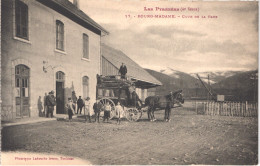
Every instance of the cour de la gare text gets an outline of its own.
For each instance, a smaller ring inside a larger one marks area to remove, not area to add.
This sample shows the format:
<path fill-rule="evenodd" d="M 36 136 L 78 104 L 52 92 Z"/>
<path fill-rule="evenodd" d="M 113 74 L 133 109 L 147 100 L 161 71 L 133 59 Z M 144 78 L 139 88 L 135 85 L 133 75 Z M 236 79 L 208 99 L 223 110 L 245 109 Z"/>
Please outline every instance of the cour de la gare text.
<path fill-rule="evenodd" d="M 177 7 L 179 8 L 171 7 L 146 7 L 145 5 L 144 10 L 145 11 L 182 11 L 180 12 L 185 11 L 199 12 L 200 9 L 199 8 L 189 7 L 179 7 L 181 8 Z"/>

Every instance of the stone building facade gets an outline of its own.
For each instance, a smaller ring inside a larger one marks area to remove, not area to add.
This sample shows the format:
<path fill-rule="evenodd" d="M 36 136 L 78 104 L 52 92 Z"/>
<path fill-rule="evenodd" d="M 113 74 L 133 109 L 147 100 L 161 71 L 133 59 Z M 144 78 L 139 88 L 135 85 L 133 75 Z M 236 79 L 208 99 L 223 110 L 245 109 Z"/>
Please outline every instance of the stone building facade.
<path fill-rule="evenodd" d="M 96 97 L 96 75 L 100 74 L 101 44 L 101 36 L 109 33 L 95 22 L 68 0 L 2 0 L 1 23 L 2 32 L 1 47 L 1 74 L 2 120 L 7 120 L 25 117 L 35 117 L 39 116 L 39 108 L 40 104 L 44 105 L 44 96 L 53 89 L 58 103 L 54 113 L 61 114 L 67 113 L 64 107 L 73 90 L 77 96 L 90 97 L 93 104 Z"/>

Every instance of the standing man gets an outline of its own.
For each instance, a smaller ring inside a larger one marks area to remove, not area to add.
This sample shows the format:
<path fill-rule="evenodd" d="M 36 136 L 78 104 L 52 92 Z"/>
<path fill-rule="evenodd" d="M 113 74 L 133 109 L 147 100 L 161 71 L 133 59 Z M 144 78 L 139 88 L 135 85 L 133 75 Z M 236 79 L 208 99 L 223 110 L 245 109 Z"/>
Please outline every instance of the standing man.
<path fill-rule="evenodd" d="M 171 118 L 170 120 L 171 114 L 171 109 L 173 108 L 174 104 L 173 99 L 174 101 L 173 96 L 172 90 L 171 92 L 170 90 L 169 98 L 166 100 L 168 100 L 166 105 L 165 112 L 165 118 L 164 118 L 166 122 L 170 122 Z"/>
<path fill-rule="evenodd" d="M 43 115 L 47 117 L 47 109 L 46 98 L 48 97 L 47 93 L 45 93 L 44 100 L 44 114 Z"/>
<path fill-rule="evenodd" d="M 77 101 L 77 107 L 78 105 L 77 111 L 77 115 L 80 109 L 80 114 L 81 114 L 83 106 L 84 106 L 84 103 L 82 99 L 81 100 L 81 96 L 79 96 L 79 99 Z"/>
<path fill-rule="evenodd" d="M 98 101 L 94 103 L 93 108 L 95 115 L 95 123 L 97 121 L 99 123 L 100 112 L 102 111 L 102 106 L 101 102 L 98 102 Z"/>
<path fill-rule="evenodd" d="M 46 115 L 48 118 L 50 113 L 51 114 L 51 118 L 53 118 L 53 115 L 54 107 L 56 104 L 56 100 L 54 96 L 54 91 L 50 91 L 52 92 L 49 92 L 49 94 L 46 98 L 47 111 L 47 115 Z"/>
<path fill-rule="evenodd" d="M 123 62 L 119 70 L 119 72 L 121 76 L 121 79 L 125 79 L 127 77 L 125 77 L 127 72 L 127 68 Z"/>
<path fill-rule="evenodd" d="M 77 106 L 76 105 L 77 101 L 77 97 L 75 91 L 72 91 L 72 100 L 74 109 L 75 111 Z"/>

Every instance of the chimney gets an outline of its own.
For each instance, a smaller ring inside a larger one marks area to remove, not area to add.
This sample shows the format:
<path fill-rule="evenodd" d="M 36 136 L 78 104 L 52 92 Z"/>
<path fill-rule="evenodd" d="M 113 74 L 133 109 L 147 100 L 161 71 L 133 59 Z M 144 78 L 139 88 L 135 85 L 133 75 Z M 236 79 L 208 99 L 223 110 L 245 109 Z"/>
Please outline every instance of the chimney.
<path fill-rule="evenodd" d="M 73 0 L 73 4 L 78 8 L 79 8 L 79 0 Z"/>

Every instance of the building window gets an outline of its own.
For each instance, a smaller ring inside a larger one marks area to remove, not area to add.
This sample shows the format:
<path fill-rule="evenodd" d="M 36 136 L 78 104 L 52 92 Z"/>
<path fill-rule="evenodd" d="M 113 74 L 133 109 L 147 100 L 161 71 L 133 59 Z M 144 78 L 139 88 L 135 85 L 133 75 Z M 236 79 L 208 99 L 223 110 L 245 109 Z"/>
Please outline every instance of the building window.
<path fill-rule="evenodd" d="M 60 72 L 56 72 L 56 81 L 61 81 L 61 82 L 65 80 L 65 74 L 63 72 L 59 71 Z"/>
<path fill-rule="evenodd" d="M 82 79 L 83 91 L 83 98 L 89 97 L 89 78 L 86 76 L 85 75 Z"/>
<path fill-rule="evenodd" d="M 16 33 L 16 37 L 17 37 L 25 39 L 29 40 L 28 39 L 28 6 L 19 0 L 16 0 L 15 3 L 15 17 Z"/>
<path fill-rule="evenodd" d="M 61 21 L 57 20 L 56 23 L 56 49 L 64 51 L 64 25 Z"/>
<path fill-rule="evenodd" d="M 84 34 L 83 35 L 83 58 L 88 59 L 89 59 L 89 39 L 88 35 Z"/>

